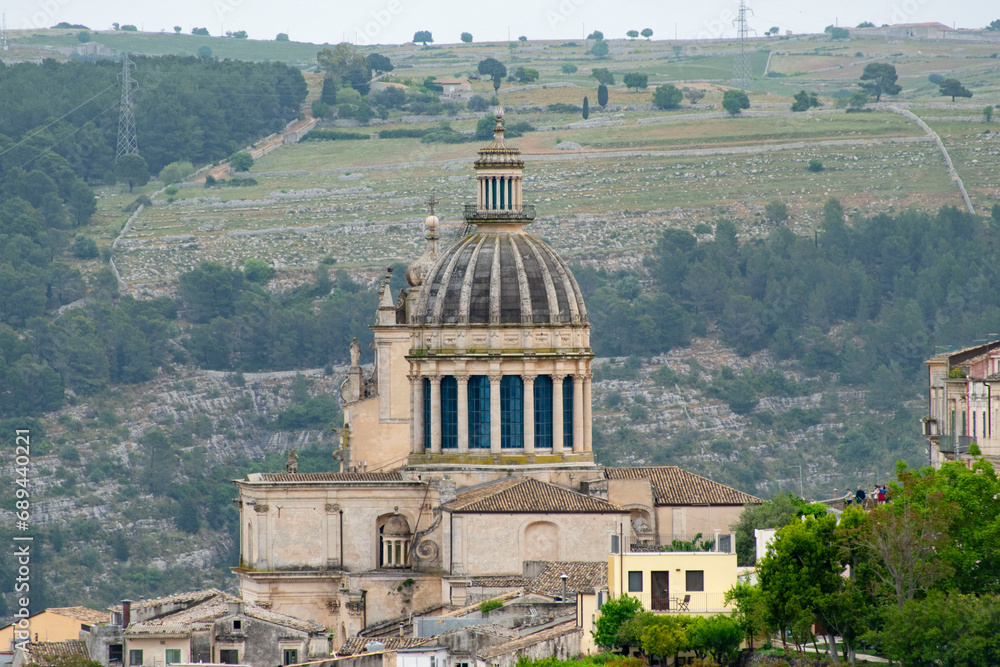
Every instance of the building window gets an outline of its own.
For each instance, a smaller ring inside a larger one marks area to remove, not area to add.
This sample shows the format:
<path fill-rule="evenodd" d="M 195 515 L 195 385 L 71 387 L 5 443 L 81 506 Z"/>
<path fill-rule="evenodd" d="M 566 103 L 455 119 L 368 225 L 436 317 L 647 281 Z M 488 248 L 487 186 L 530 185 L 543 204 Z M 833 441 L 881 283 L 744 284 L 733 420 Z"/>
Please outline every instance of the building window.
<path fill-rule="evenodd" d="M 696 571 L 688 570 L 686 573 L 686 591 L 704 591 L 704 571 Z"/>
<path fill-rule="evenodd" d="M 167 664 L 180 663 L 181 661 L 181 649 L 165 649 L 165 660 Z"/>
<path fill-rule="evenodd" d="M 453 376 L 444 376 L 441 381 L 441 449 L 456 449 L 458 445 L 457 430 L 458 407 L 457 402 L 457 379 Z"/>
<path fill-rule="evenodd" d="M 572 375 L 563 379 L 563 447 L 567 450 L 572 450 L 573 446 L 573 409 L 574 383 Z"/>
<path fill-rule="evenodd" d="M 298 661 L 298 649 L 283 649 L 283 665 L 287 665 L 296 664 Z"/>
<path fill-rule="evenodd" d="M 233 620 L 233 629 L 236 630 L 241 630 L 242 628 L 242 620 L 240 619 L 237 619 Z"/>
<path fill-rule="evenodd" d="M 550 376 L 544 375 L 535 378 L 533 390 L 534 396 L 534 435 L 536 448 L 552 448 L 553 424 L 553 417 L 552 413 L 553 407 L 553 384 Z"/>
<path fill-rule="evenodd" d="M 122 663 L 124 652 L 122 644 L 110 644 L 108 647 L 108 663 Z"/>
<path fill-rule="evenodd" d="M 239 664 L 238 654 L 238 650 L 234 649 L 223 649 L 219 651 L 220 659 L 220 663 L 225 664 Z"/>
<path fill-rule="evenodd" d="M 628 571 L 628 592 L 643 592 L 643 571 Z"/>
<path fill-rule="evenodd" d="M 423 439 L 424 447 L 429 449 L 431 445 L 431 430 L 432 426 L 431 419 L 431 381 L 425 377 L 422 381 L 423 403 Z"/>
<path fill-rule="evenodd" d="M 502 377 L 500 384 L 501 416 L 501 448 L 524 448 L 524 442 L 523 380 L 520 376 L 509 375 Z"/>
<path fill-rule="evenodd" d="M 468 438 L 470 449 L 490 449 L 490 382 L 487 376 L 478 375 L 468 377 L 468 425 L 469 429 Z"/>
<path fill-rule="evenodd" d="M 140 666 L 143 664 L 143 651 L 141 650 L 133 649 L 129 651 L 129 665 L 133 667 Z"/>

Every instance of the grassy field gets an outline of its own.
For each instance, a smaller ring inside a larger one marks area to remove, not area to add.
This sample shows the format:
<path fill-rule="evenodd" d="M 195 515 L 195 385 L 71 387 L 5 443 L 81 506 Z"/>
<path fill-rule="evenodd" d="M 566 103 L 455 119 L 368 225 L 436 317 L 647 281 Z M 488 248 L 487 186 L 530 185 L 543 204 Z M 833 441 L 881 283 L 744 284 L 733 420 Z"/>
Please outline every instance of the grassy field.
<path fill-rule="evenodd" d="M 427 77 L 463 77 L 474 73 L 481 58 L 499 57 L 511 70 L 522 65 L 540 70 L 539 86 L 504 82 L 499 95 L 510 120 L 552 130 L 531 132 L 513 141 L 527 155 L 525 197 L 539 206 L 534 231 L 570 256 L 615 267 L 636 265 L 660 229 L 733 218 L 747 237 L 767 233 L 762 207 L 775 199 L 788 204 L 792 229 L 810 234 L 828 197 L 838 197 L 852 213 L 962 204 L 939 151 L 912 120 L 889 112 L 857 114 L 827 113 L 853 91 L 866 63 L 883 60 L 895 64 L 903 90 L 895 99 L 923 117 L 942 138 L 977 210 L 989 210 L 999 194 L 1000 141 L 981 120 L 982 106 L 1000 102 L 1000 45 L 856 38 L 836 43 L 820 35 L 753 39 L 752 114 L 741 119 L 717 116 L 737 52 L 735 43 L 611 40 L 609 58 L 588 56 L 586 41 L 527 42 L 510 49 L 506 43 L 442 44 L 365 47 L 389 55 L 396 67 L 389 80 L 415 86 Z M 171 282 L 178 273 L 206 257 L 235 262 L 261 256 L 287 269 L 306 269 L 326 255 L 343 265 L 363 267 L 412 258 L 421 251 L 424 202 L 431 192 L 444 201 L 441 209 L 448 229 L 459 227 L 461 205 L 471 200 L 476 143 L 426 144 L 417 139 L 312 141 L 280 147 L 255 164 L 256 187 L 185 188 L 144 211 L 116 251 L 117 264 L 131 283 L 151 286 Z M 101 31 L 92 40 L 122 52 L 195 54 L 200 46 L 209 46 L 217 57 L 289 61 L 312 71 L 320 44 Z M 109 243 L 128 215 L 120 209 L 136 196 L 104 188 L 94 231 L 100 243 Z M 76 47 L 76 30 L 12 32 L 13 55 L 46 53 L 44 47 Z M 649 109 L 654 86 L 668 82 L 706 90 L 702 106 L 668 111 Z M 952 105 L 927 77 L 934 74 L 959 77 L 975 95 Z M 800 90 L 817 92 L 823 105 L 819 113 L 788 114 L 789 97 Z M 609 111 L 599 109 L 592 68 L 610 68 L 618 84 L 610 88 Z M 552 103 L 580 105 L 589 96 L 592 126 L 579 126 L 580 114 L 544 111 Z M 621 78 L 628 72 L 646 72 L 650 85 L 644 92 L 625 89 Z M 365 134 L 395 127 L 431 128 L 439 121 L 432 119 L 348 130 Z M 307 71 L 310 101 L 318 95 L 323 78 Z M 490 81 L 475 81 L 474 91 L 488 97 L 494 93 Z M 454 130 L 471 132 L 476 120 L 451 120 Z M 559 142 L 578 142 L 581 151 L 558 150 Z M 811 159 L 824 165 L 818 173 L 806 169 Z M 573 75 L 560 72 L 566 62 L 579 68 Z"/>

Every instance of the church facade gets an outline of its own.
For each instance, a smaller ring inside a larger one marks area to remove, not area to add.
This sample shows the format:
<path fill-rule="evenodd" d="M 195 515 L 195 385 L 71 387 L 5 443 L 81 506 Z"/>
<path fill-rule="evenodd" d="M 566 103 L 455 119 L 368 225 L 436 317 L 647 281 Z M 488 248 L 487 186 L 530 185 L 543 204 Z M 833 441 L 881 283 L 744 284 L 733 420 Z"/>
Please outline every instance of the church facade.
<path fill-rule="evenodd" d="M 405 272 L 409 288 L 394 299 L 384 278 L 374 325 L 374 367 L 362 369 L 357 342 L 352 343 L 350 370 L 341 390 L 344 406 L 340 473 L 255 473 L 238 482 L 241 523 L 241 562 L 236 571 L 245 601 L 327 625 L 340 643 L 367 627 L 448 605 L 462 605 L 477 577 L 521 575 L 526 561 L 602 562 L 617 544 L 668 544 L 676 536 L 725 534 L 745 503 L 760 500 L 675 468 L 605 468 L 594 463 L 592 447 L 590 324 L 581 291 L 567 265 L 549 246 L 526 231 L 534 218 L 534 207 L 523 202 L 521 152 L 506 144 L 500 109 L 492 142 L 478 152 L 475 203 L 465 206 L 466 228 L 449 248 L 440 248 L 437 216 L 427 217 L 426 251 Z"/>

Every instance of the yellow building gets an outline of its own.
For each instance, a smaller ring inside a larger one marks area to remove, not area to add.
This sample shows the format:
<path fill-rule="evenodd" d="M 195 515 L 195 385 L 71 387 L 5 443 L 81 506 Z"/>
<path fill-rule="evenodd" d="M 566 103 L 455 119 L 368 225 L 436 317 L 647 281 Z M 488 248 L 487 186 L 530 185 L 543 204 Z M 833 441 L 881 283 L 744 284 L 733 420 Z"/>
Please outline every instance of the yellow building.
<path fill-rule="evenodd" d="M 109 613 L 78 606 L 77 607 L 51 608 L 29 617 L 29 640 L 36 642 L 59 642 L 79 639 L 80 632 L 85 626 L 105 624 L 111 619 Z M 0 629 L 0 651 L 13 652 L 12 643 L 14 639 L 15 624 L 11 624 Z"/>

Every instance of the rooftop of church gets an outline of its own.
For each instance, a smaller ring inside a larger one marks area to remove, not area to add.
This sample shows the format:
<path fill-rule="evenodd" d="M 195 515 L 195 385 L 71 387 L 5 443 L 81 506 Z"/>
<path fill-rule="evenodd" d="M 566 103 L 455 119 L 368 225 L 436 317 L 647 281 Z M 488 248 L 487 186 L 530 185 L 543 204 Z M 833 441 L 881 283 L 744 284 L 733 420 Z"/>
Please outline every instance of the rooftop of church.
<path fill-rule="evenodd" d="M 628 510 L 603 500 L 528 477 L 506 478 L 459 492 L 454 500 L 442 506 L 449 511 L 459 513 L 611 513 L 617 514 L 627 513 Z"/>

